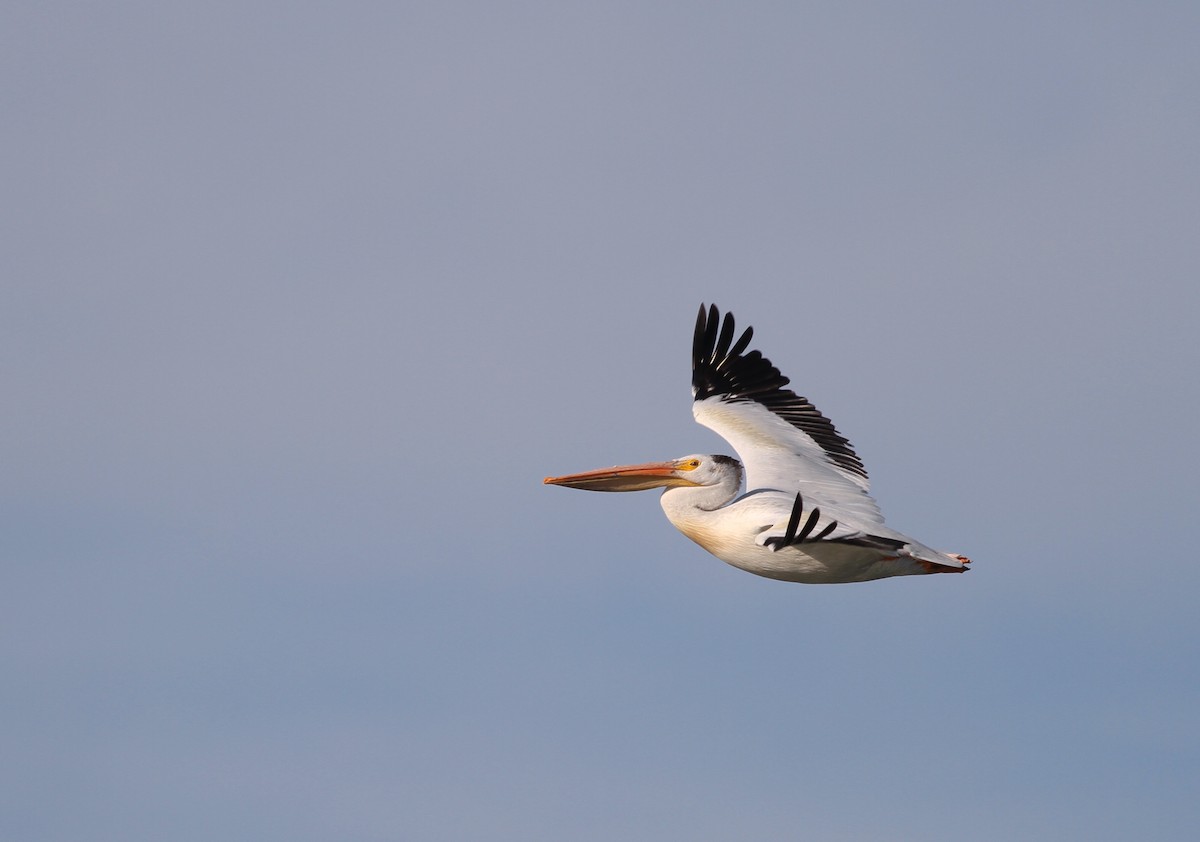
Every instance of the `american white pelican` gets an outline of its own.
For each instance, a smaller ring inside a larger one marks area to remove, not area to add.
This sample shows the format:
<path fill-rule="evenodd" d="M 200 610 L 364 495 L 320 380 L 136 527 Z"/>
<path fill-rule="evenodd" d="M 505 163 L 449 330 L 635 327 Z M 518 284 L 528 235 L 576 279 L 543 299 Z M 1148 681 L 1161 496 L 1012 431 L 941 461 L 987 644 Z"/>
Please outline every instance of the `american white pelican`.
<path fill-rule="evenodd" d="M 598 491 L 633 491 L 664 487 L 660 503 L 672 524 L 704 549 L 733 566 L 768 578 L 805 583 L 858 582 L 899 575 L 964 572 L 971 561 L 964 556 L 939 552 L 885 526 L 878 505 L 870 495 L 866 471 L 846 438 L 806 399 L 785 388 L 790 381 L 758 350 L 747 351 L 753 331 L 748 327 L 736 341 L 734 315 L 700 305 L 693 345 L 693 412 L 696 420 L 724 437 L 742 457 L 742 462 L 725 455 L 693 455 L 669 461 L 613 467 L 545 479 L 544 483 Z M 743 462 L 747 491 L 742 492 Z"/>

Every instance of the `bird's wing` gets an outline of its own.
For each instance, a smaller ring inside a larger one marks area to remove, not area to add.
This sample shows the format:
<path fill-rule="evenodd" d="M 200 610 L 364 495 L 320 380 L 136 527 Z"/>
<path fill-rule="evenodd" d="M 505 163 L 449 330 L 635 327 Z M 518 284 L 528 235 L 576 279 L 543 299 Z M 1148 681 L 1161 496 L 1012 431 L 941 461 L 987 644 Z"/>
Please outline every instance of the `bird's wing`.
<path fill-rule="evenodd" d="M 864 526 L 884 522 L 878 506 L 869 493 L 869 482 L 865 468 L 850 444 L 807 399 L 786 388 L 790 380 L 757 350 L 746 352 L 754 332 L 748 327 L 735 342 L 735 323 L 732 313 L 722 317 L 715 305 L 707 309 L 702 305 L 697 319 L 693 348 L 693 412 L 697 421 L 725 438 L 737 451 L 745 467 L 748 493 L 768 489 L 801 494 L 834 518 L 854 520 Z"/>
<path fill-rule="evenodd" d="M 804 544 L 833 543 L 895 551 L 910 543 L 910 539 L 877 523 L 871 523 L 869 532 L 837 519 L 798 492 L 793 496 L 777 491 L 760 491 L 740 499 L 742 514 L 746 519 L 770 520 L 770 525 L 760 526 L 754 542 L 775 551 Z"/>

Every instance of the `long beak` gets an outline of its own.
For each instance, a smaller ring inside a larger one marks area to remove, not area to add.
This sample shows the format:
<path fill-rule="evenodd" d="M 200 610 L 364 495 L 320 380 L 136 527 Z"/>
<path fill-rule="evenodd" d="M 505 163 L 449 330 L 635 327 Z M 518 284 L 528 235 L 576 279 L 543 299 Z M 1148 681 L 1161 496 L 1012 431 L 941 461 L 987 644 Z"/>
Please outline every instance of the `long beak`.
<path fill-rule="evenodd" d="M 636 491 L 669 486 L 694 486 L 698 484 L 680 476 L 675 461 L 667 461 L 625 466 L 617 466 L 557 477 L 548 477 L 543 480 L 545 484 L 558 485 L 594 491 L 617 492 Z"/>

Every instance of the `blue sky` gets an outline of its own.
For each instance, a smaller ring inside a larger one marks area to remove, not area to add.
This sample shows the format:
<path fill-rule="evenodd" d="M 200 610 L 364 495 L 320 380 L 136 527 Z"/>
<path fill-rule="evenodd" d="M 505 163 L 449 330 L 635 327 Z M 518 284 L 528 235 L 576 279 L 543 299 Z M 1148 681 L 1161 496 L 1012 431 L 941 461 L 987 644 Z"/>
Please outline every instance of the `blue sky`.
<path fill-rule="evenodd" d="M 1200 306 L 1197 7 L 1190 3 L 646 4 L 46 4 L 0 12 L 3 283 L 0 287 L 0 380 L 7 403 L 0 438 L 0 668 L 0 833 L 20 840 L 261 839 L 1183 839 L 1200 821 L 1200 620 L 1193 553 Z M 653 494 L 592 495 L 541 486 L 543 475 L 728 448 L 689 416 L 691 320 L 700 301 L 733 310 L 761 348 L 857 447 L 891 526 L 976 560 L 969 576 L 912 577 L 850 586 L 798 586 L 752 577 L 709 557 L 666 524 Z"/>

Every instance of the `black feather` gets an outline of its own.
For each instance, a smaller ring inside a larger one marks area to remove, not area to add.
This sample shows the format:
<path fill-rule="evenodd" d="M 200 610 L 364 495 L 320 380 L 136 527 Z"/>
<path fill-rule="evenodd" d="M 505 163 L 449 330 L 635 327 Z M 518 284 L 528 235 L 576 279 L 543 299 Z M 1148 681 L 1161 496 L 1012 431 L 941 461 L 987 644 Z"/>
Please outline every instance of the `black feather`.
<path fill-rule="evenodd" d="M 793 543 L 802 513 L 803 507 L 802 496 L 798 491 L 794 504 L 786 531 L 782 543 L 789 545 Z"/>
<path fill-rule="evenodd" d="M 811 513 L 803 528 L 796 536 L 794 543 L 800 543 L 804 541 L 812 531 L 819 519 L 820 515 L 820 508 L 814 508 Z"/>
<path fill-rule="evenodd" d="M 832 521 L 819 533 L 817 535 L 813 536 L 811 540 L 816 541 L 822 540 L 830 534 L 838 525 L 837 521 Z"/>

